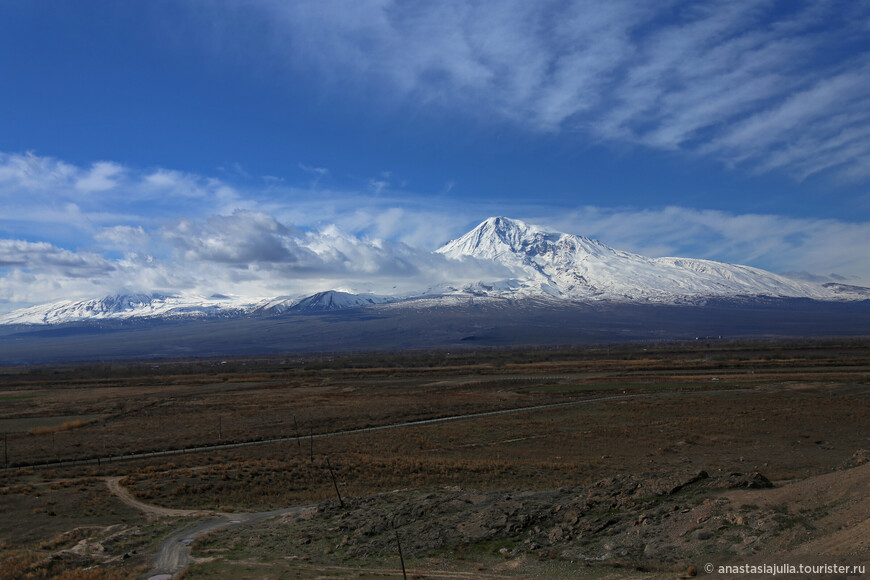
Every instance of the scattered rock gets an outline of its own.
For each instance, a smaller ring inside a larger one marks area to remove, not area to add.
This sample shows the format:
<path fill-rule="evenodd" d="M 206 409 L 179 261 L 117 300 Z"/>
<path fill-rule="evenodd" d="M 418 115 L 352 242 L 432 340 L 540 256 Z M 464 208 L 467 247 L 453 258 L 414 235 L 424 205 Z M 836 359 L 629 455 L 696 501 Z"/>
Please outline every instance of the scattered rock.
<path fill-rule="evenodd" d="M 841 469 L 849 469 L 863 465 L 870 462 L 870 450 L 864 449 L 858 449 L 841 467 Z"/>
<path fill-rule="evenodd" d="M 676 486 L 668 492 L 670 496 L 680 491 L 687 486 L 709 478 L 708 472 L 704 471 L 700 471 L 698 474 L 687 481 Z"/>
<path fill-rule="evenodd" d="M 706 486 L 713 489 L 737 489 L 741 488 L 754 489 L 761 489 L 772 488 L 774 484 L 766 477 L 757 471 L 751 474 L 734 473 L 721 477 L 713 478 L 706 482 Z"/>
<path fill-rule="evenodd" d="M 299 519 L 291 524 L 303 538 L 321 537 L 327 529 L 335 550 L 345 557 L 368 557 L 378 554 L 392 554 L 396 548 L 392 524 L 400 531 L 405 557 L 420 557 L 443 549 L 461 553 L 468 546 L 500 539 L 511 542 L 510 547 L 500 544 L 492 552 L 509 558 L 530 556 L 592 562 L 649 562 L 676 571 L 679 563 L 703 554 L 720 554 L 727 549 L 737 554 L 750 554 L 785 527 L 775 517 L 792 518 L 769 509 L 756 508 L 749 514 L 737 513 L 729 500 L 718 494 L 718 490 L 772 487 L 769 480 L 759 473 L 712 476 L 705 471 L 679 474 L 624 474 L 603 479 L 587 486 L 545 490 L 477 491 L 448 488 L 424 492 L 410 490 L 368 498 L 352 499 L 345 510 L 332 500 L 319 504 L 316 517 L 310 520 Z"/>

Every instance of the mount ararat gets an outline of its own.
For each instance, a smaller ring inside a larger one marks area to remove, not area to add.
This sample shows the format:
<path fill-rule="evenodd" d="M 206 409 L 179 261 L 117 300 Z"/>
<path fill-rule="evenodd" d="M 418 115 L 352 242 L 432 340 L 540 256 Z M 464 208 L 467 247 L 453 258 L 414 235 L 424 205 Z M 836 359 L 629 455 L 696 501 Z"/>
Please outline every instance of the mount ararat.
<path fill-rule="evenodd" d="M 219 295 L 199 296 L 158 292 L 118 295 L 83 301 L 64 301 L 22 309 L 0 316 L 0 364 L 25 364 L 62 361 L 260 355 L 294 352 L 355 351 L 598 343 L 641 340 L 804 336 L 867 335 L 870 328 L 870 288 L 801 281 L 751 267 L 697 259 L 647 257 L 614 249 L 589 238 L 550 231 L 515 220 L 495 216 L 435 251 L 432 261 L 445 265 L 445 271 L 484 272 L 488 274 L 400 295 L 359 294 L 330 289 L 312 295 L 259 298 Z"/>
<path fill-rule="evenodd" d="M 59 324 L 90 321 L 133 319 L 223 318 L 284 315 L 290 313 L 362 308 L 379 305 L 383 308 L 413 308 L 484 301 L 525 300 L 582 303 L 610 302 L 644 304 L 702 304 L 711 299 L 800 298 L 823 301 L 865 300 L 870 298 L 870 289 L 833 283 L 822 284 L 800 281 L 755 268 L 707 260 L 669 257 L 652 258 L 614 249 L 598 241 L 580 236 L 551 231 L 517 220 L 492 216 L 461 237 L 442 246 L 435 253 L 451 260 L 498 266 L 507 276 L 500 278 L 442 284 L 415 292 L 392 296 L 352 293 L 329 289 L 307 296 L 260 298 L 218 295 L 202 296 L 154 292 L 116 295 L 81 301 L 63 301 L 29 307 L 0 316 L 0 324 Z"/>

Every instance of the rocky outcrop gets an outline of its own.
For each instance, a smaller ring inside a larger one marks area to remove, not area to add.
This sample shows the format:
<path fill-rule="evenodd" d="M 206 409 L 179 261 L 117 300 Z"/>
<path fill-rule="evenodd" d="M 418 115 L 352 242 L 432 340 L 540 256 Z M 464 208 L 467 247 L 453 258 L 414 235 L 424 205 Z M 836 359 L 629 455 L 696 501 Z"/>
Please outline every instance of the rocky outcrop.
<path fill-rule="evenodd" d="M 405 555 L 420 556 L 443 550 L 458 551 L 479 549 L 492 550 L 508 557 L 534 555 L 572 560 L 623 562 L 668 567 L 684 564 L 686 560 L 706 552 L 751 554 L 784 524 L 793 524 L 789 517 L 774 510 L 734 511 L 729 501 L 718 496 L 717 490 L 771 487 L 771 483 L 761 473 L 712 476 L 704 471 L 692 474 L 664 474 L 648 476 L 623 475 L 606 478 L 588 486 L 529 491 L 475 491 L 452 488 L 425 492 L 403 491 L 346 501 L 345 509 L 336 501 L 323 502 L 305 521 L 294 521 L 292 525 L 310 532 L 299 535 L 301 548 L 325 526 L 338 538 L 334 549 L 352 558 L 383 555 L 395 550 L 395 528 L 401 536 Z"/>

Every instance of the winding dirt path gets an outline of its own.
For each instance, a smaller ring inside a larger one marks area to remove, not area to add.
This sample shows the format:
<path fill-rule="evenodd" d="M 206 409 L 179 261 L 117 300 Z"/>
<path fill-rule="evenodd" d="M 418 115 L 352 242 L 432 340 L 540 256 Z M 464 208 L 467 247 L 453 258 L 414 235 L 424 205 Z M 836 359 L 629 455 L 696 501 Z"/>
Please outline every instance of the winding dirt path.
<path fill-rule="evenodd" d="M 123 503 L 146 514 L 149 518 L 160 517 L 184 517 L 199 516 L 215 512 L 206 512 L 198 510 L 175 509 L 147 504 L 137 499 L 123 486 L 119 483 L 123 476 L 112 477 L 106 478 L 106 483 L 109 490 L 115 496 Z"/>
<path fill-rule="evenodd" d="M 190 561 L 190 545 L 197 538 L 210 532 L 234 526 L 258 523 L 270 518 L 291 513 L 300 513 L 314 506 L 301 506 L 261 512 L 239 513 L 227 513 L 166 508 L 147 504 L 135 498 L 120 482 L 121 476 L 105 478 L 109 491 L 125 504 L 145 513 L 149 518 L 160 517 L 195 517 L 208 516 L 208 518 L 185 527 L 171 534 L 164 540 L 154 557 L 151 570 L 142 577 L 146 579 L 156 579 L 171 578 L 183 571 Z"/>

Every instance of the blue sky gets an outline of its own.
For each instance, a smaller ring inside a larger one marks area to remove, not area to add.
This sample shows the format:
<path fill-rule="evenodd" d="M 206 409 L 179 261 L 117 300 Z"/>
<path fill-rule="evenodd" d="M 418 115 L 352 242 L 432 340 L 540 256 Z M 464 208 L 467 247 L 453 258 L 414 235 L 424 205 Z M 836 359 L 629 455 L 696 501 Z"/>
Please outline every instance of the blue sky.
<path fill-rule="evenodd" d="M 427 253 L 491 215 L 505 215 L 601 240 L 614 247 L 654 256 L 680 255 L 748 264 L 778 272 L 806 272 L 870 286 L 870 6 L 856 2 L 459 1 L 93 1 L 27 0 L 0 4 L 0 311 L 43 301 L 97 296 L 122 290 L 214 292 L 264 296 L 340 288 L 364 292 L 419 287 L 451 275 Z"/>

